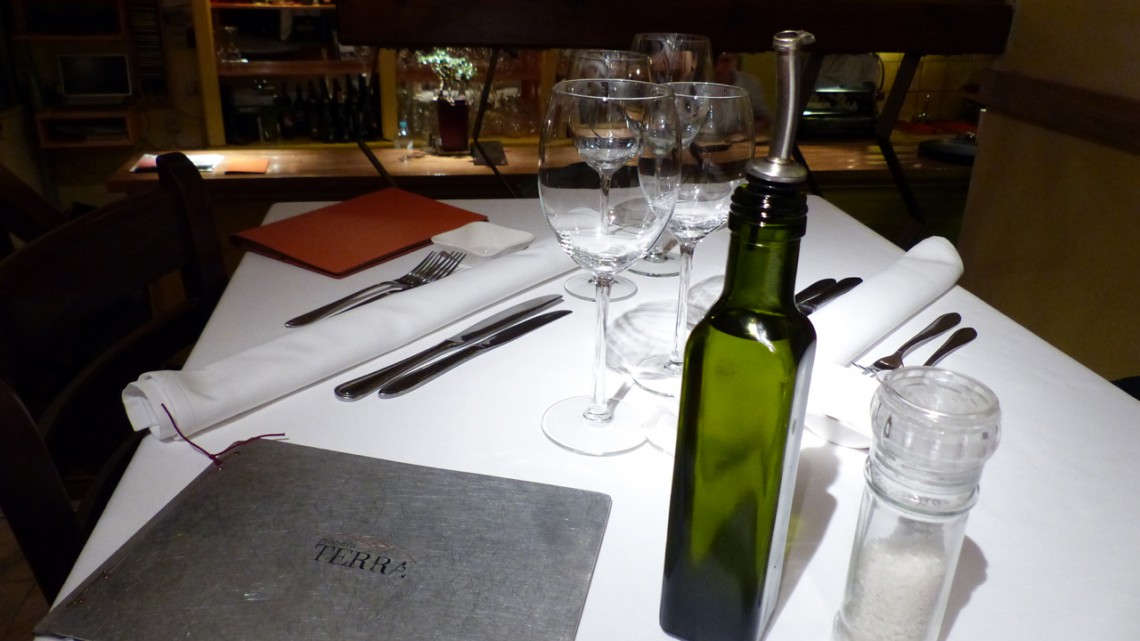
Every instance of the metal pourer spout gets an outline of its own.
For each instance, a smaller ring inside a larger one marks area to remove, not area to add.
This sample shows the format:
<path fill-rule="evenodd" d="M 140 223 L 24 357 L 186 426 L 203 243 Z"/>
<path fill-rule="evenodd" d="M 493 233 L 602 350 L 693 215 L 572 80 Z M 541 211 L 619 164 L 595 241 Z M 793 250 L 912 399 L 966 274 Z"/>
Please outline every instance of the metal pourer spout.
<path fill-rule="evenodd" d="M 788 30 L 777 33 L 773 38 L 773 47 L 777 54 L 777 107 L 768 156 L 763 159 L 754 159 L 748 164 L 747 173 L 752 177 L 782 183 L 796 183 L 806 180 L 808 170 L 792 158 L 792 153 L 799 116 L 798 110 L 801 91 L 802 60 L 801 47 L 813 43 L 816 37 L 805 31 Z"/>

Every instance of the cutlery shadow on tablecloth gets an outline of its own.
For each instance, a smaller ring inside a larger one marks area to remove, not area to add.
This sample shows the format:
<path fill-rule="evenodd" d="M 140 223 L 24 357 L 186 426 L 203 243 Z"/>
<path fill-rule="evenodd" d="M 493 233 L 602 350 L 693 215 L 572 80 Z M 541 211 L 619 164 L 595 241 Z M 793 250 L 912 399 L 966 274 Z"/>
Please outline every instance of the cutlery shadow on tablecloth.
<path fill-rule="evenodd" d="M 838 479 L 839 460 L 834 447 L 829 445 L 801 449 L 784 563 L 779 599 L 773 619 L 777 618 L 801 579 L 808 564 L 819 549 L 820 543 L 836 510 L 838 501 L 829 491 Z M 835 571 L 836 581 L 843 582 L 846 576 L 846 566 Z"/>

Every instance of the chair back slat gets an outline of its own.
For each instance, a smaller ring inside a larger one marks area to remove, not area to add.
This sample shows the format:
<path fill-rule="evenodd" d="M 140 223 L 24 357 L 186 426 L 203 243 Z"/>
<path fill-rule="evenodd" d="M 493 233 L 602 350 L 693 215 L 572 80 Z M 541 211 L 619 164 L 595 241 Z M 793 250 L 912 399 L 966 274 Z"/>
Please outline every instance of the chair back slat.
<path fill-rule="evenodd" d="M 0 441 L 0 504 L 48 600 L 55 598 L 93 521 L 100 513 L 139 439 L 128 423 L 120 397 L 123 387 L 146 371 L 171 367 L 171 358 L 193 345 L 227 283 L 220 240 L 201 176 L 185 156 L 175 152 L 158 157 L 159 188 L 145 193 L 133 194 L 50 229 L 0 263 Z M 80 545 L 48 550 L 32 541 L 55 528 L 69 530 L 72 520 Z M 179 301 L 156 310 L 149 295 L 153 287 L 168 287 L 174 275 L 180 275 L 184 297 Z M 72 511 L 72 500 L 82 498 L 79 511 Z M 67 516 L 60 516 L 60 504 L 68 508 Z"/>

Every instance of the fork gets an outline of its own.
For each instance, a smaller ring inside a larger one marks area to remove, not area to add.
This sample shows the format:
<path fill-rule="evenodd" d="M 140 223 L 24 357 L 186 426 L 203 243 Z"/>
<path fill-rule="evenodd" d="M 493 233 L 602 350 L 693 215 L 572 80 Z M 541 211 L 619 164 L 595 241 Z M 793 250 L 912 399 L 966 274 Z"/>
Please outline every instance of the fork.
<path fill-rule="evenodd" d="M 870 376 L 883 371 L 896 369 L 903 366 L 903 358 L 916 347 L 944 333 L 958 324 L 961 320 L 960 314 L 952 312 L 940 316 L 920 332 L 900 346 L 894 353 L 881 357 L 869 366 L 856 365 Z"/>
<path fill-rule="evenodd" d="M 466 255 L 461 252 L 445 252 L 441 253 L 433 251 L 408 273 L 396 279 L 377 283 L 287 321 L 285 325 L 289 327 L 299 327 L 357 307 L 391 294 L 420 286 L 444 278 L 453 272 Z"/>

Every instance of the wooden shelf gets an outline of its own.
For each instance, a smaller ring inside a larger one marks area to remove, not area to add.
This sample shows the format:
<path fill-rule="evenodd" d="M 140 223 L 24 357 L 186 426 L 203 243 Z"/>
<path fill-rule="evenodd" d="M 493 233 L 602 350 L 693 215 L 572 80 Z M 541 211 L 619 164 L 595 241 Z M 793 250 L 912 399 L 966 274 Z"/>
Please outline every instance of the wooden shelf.
<path fill-rule="evenodd" d="M 357 60 L 292 60 L 288 61 L 253 61 L 245 63 L 217 63 L 217 77 L 245 77 L 298 76 L 314 76 L 344 74 L 371 73 L 371 68 Z"/>
<path fill-rule="evenodd" d="M 229 90 L 235 95 L 246 90 L 250 81 L 266 79 L 274 83 L 296 79 L 335 78 L 339 76 L 377 73 L 382 115 L 381 129 L 388 138 L 395 134 L 399 96 L 403 86 L 437 82 L 436 76 L 427 68 L 402 68 L 397 59 L 397 49 L 381 48 L 377 53 L 375 68 L 359 60 L 341 60 L 330 31 L 339 28 L 334 15 L 323 10 L 339 9 L 340 4 L 306 4 L 300 1 L 256 4 L 231 0 L 191 0 L 197 38 L 197 52 L 207 144 L 212 147 L 218 147 L 234 141 L 232 111 L 222 107 L 222 95 Z M 295 31 L 289 42 L 297 46 L 286 52 L 243 52 L 249 63 L 217 62 L 217 38 L 223 25 L 245 29 L 239 22 L 261 23 L 261 16 L 237 15 L 228 12 L 232 10 L 281 11 L 286 12 L 321 8 L 317 16 L 308 18 L 303 31 Z M 540 109 L 543 88 L 553 84 L 554 67 L 542 51 L 518 59 L 515 64 L 500 63 L 495 76 L 496 82 L 519 85 L 521 100 Z M 479 67 L 476 83 L 486 77 L 486 65 L 477 63 Z"/>
<path fill-rule="evenodd" d="M 133 76 L 132 91 L 140 86 L 140 74 L 134 46 L 132 30 L 128 28 L 127 0 L 13 0 L 12 40 L 21 42 L 18 64 L 27 64 L 45 87 L 60 91 L 49 78 L 47 68 L 54 68 L 54 58 L 66 50 L 80 48 L 91 54 L 124 54 L 129 58 Z M 121 147 L 134 145 L 140 136 L 136 110 L 125 102 L 119 107 L 61 107 L 40 109 L 34 116 L 35 130 L 40 146 L 45 149 Z"/>
<path fill-rule="evenodd" d="M 68 148 L 121 147 L 134 145 L 138 137 L 137 115 L 133 107 L 114 108 L 70 109 L 65 108 L 49 109 L 35 115 L 37 134 L 42 148 Z"/>
<path fill-rule="evenodd" d="M 259 3 L 215 0 L 211 0 L 210 5 L 213 9 L 262 10 L 301 9 L 312 10 L 310 9 L 322 10 L 336 10 L 336 4 L 323 3 L 319 4 L 298 2 L 263 2 Z"/>

